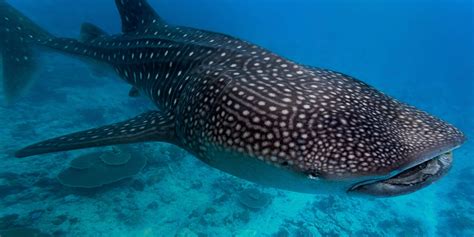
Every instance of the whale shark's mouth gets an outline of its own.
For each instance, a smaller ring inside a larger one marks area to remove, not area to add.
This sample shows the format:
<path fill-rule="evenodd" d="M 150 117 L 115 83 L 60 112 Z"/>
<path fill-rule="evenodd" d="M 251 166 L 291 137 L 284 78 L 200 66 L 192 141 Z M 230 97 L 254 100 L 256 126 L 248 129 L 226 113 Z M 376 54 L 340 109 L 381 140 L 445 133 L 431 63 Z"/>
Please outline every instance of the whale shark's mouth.
<path fill-rule="evenodd" d="M 357 184 L 348 191 L 352 192 L 374 196 L 385 197 L 401 195 L 413 192 L 425 187 L 436 181 L 445 175 L 450 169 L 452 162 L 452 152 L 446 152 L 403 171 L 387 179 L 379 180 L 367 183 L 367 182 Z"/>

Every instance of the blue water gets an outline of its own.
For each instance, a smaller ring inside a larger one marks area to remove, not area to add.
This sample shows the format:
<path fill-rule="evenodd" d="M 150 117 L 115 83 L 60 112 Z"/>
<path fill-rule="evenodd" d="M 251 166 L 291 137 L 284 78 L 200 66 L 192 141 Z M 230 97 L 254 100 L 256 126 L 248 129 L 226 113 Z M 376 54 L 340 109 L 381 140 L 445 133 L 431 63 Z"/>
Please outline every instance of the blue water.
<path fill-rule="evenodd" d="M 137 175 L 114 184 L 86 191 L 65 187 L 58 182 L 56 175 L 69 166 L 70 159 L 85 152 L 79 151 L 15 159 L 12 155 L 16 149 L 33 142 L 63 134 L 129 118 L 153 107 L 146 99 L 127 97 L 129 87 L 112 76 L 96 77 L 82 61 L 55 54 L 48 54 L 38 80 L 26 96 L 14 104 L 0 107 L 0 211 L 0 229 L 34 228 L 53 236 L 428 236 L 474 236 L 474 145 L 469 141 L 454 153 L 454 167 L 446 177 L 433 185 L 409 195 L 392 198 L 353 198 L 344 196 L 299 194 L 255 185 L 208 167 L 177 147 L 156 143 L 136 146 L 148 157 L 148 165 Z M 254 42 L 284 56 L 302 63 L 336 70 L 352 75 L 403 101 L 416 106 L 452 123 L 472 139 L 474 135 L 474 8 L 471 0 L 386 0 L 382 1 L 354 0 L 263 0 L 247 1 L 225 0 L 162 0 L 150 2 L 162 17 L 171 23 L 226 33 Z M 112 33 L 120 32 L 120 22 L 113 1 L 10 0 L 13 5 L 54 34 L 63 36 L 78 37 L 81 22 L 93 22 Z M 269 197 L 270 203 L 257 211 L 242 205 L 240 194 L 249 188 L 256 188 Z"/>

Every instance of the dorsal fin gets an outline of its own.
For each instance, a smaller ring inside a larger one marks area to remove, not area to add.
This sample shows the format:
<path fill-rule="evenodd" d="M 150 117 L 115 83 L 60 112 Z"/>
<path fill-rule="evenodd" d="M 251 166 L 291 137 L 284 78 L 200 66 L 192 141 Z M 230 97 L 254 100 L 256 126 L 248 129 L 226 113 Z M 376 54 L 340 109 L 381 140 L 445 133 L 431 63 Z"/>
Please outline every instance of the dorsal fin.
<path fill-rule="evenodd" d="M 93 24 L 89 23 L 84 23 L 81 25 L 80 40 L 81 42 L 85 42 L 98 38 L 98 37 L 108 35 L 106 32 L 97 26 Z"/>
<path fill-rule="evenodd" d="M 165 24 L 162 20 L 156 13 L 146 0 L 115 0 L 122 22 L 122 33 L 128 33 L 133 32 L 148 26 L 152 24 Z"/>

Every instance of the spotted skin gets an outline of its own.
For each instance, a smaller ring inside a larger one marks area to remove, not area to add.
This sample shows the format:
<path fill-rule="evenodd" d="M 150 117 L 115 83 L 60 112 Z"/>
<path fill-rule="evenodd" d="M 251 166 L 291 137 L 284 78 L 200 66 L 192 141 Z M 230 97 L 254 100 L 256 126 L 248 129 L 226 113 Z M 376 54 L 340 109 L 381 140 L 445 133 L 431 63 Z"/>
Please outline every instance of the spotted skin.
<path fill-rule="evenodd" d="M 48 34 L 23 31 L 22 21 L 16 20 L 20 27 L 11 26 L 13 32 L 6 35 L 22 35 L 29 44 L 49 48 L 99 61 L 110 66 L 141 95 L 146 96 L 155 103 L 160 112 L 151 112 L 132 120 L 87 131 L 64 136 L 27 147 L 15 154 L 20 157 L 50 152 L 121 143 L 152 141 L 162 141 L 174 143 L 189 151 L 208 164 L 227 172 L 257 182 L 298 191 L 314 192 L 314 180 L 334 181 L 386 176 L 413 166 L 460 145 L 465 139 L 462 133 L 452 126 L 422 111 L 393 99 L 359 80 L 337 72 L 303 65 L 284 58 L 256 45 L 227 35 L 189 28 L 172 26 L 163 21 L 145 1 L 117 0 L 116 4 L 122 17 L 122 34 L 110 36 L 94 26 L 86 25 L 80 40 L 53 37 Z M 4 27 L 10 23 L 0 19 L 0 26 Z M 140 134 L 141 127 L 146 130 Z"/>
<path fill-rule="evenodd" d="M 35 70 L 38 66 L 31 48 L 27 42 L 33 39 L 30 37 L 44 38 L 52 37 L 33 22 L 26 18 L 19 12 L 12 8 L 4 2 L 0 0 L 0 53 L 2 70 L 2 75 L 0 75 L 0 79 L 2 79 L 6 103 L 10 103 L 21 95 L 25 89 L 29 87 L 31 83 L 31 79 L 34 75 Z"/>
<path fill-rule="evenodd" d="M 150 111 L 125 121 L 97 128 L 70 134 L 36 143 L 21 150 L 16 153 L 16 157 L 24 157 L 39 154 L 76 149 L 103 146 L 115 144 L 123 144 L 141 142 L 154 140 L 157 141 L 163 141 L 174 142 L 175 135 L 173 130 L 174 126 L 172 119 L 171 121 L 172 116 L 163 116 L 160 112 L 154 111 Z"/>

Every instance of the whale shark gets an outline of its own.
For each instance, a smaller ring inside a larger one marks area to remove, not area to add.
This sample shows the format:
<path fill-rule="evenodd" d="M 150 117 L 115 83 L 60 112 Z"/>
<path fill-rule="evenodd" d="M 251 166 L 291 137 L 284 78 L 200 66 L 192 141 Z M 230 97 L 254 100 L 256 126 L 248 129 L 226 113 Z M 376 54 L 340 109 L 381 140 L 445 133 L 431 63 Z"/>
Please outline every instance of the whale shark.
<path fill-rule="evenodd" d="M 55 51 L 109 67 L 124 81 L 131 85 L 130 96 L 146 96 L 157 108 L 125 121 L 64 135 L 24 147 L 14 154 L 19 158 L 48 153 L 120 144 L 148 142 L 165 142 L 179 146 L 210 166 L 238 177 L 263 185 L 304 193 L 335 193 L 383 197 L 407 194 L 428 186 L 445 175 L 452 165 L 453 153 L 466 139 L 462 132 L 453 126 L 423 111 L 390 97 L 358 79 L 336 71 L 310 66 L 293 61 L 247 41 L 225 34 L 170 24 L 160 17 L 146 0 L 115 0 L 122 22 L 121 33 L 111 35 L 91 23 L 83 23 L 79 39 L 58 37 L 51 34 L 4 1 L 0 1 L 0 47 L 5 97 L 10 100 L 17 98 L 31 83 L 34 73 L 41 65 L 37 55 L 44 50 Z"/>

